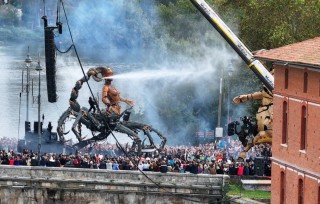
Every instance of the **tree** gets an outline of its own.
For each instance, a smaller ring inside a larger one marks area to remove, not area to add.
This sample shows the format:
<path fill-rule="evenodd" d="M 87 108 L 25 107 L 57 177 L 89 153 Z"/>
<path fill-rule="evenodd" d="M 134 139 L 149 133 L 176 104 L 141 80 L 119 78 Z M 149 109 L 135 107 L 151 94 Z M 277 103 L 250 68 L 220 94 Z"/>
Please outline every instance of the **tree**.
<path fill-rule="evenodd" d="M 320 27 L 320 2 L 316 0 L 310 0 L 306 1 L 302 0 L 272 0 L 264 1 L 250 0 L 245 3 L 238 1 L 233 1 L 229 0 L 227 4 L 231 4 L 236 8 L 240 9 L 242 13 L 240 17 L 240 35 L 249 47 L 255 50 L 258 50 L 263 48 L 268 49 L 274 48 L 312 38 L 319 35 Z"/>
<path fill-rule="evenodd" d="M 14 26 L 18 25 L 19 21 L 19 18 L 17 14 L 18 11 L 17 11 L 16 7 L 13 6 L 9 4 L 8 5 L 4 5 L 0 6 L 0 25 L 5 26 Z"/>

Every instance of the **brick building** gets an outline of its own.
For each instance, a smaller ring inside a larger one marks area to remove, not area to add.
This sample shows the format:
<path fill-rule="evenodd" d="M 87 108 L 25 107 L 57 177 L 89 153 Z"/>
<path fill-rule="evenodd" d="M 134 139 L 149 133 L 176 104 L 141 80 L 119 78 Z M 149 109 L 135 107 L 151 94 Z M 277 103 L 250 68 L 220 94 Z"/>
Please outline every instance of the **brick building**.
<path fill-rule="evenodd" d="M 274 49 L 264 51 L 255 55 L 256 58 L 262 61 L 273 63 L 275 70 L 274 108 L 273 136 L 272 143 L 272 182 L 271 187 L 272 191 L 271 204 L 280 204 L 284 203 L 289 204 L 320 204 L 320 37 L 316 38 Z"/>

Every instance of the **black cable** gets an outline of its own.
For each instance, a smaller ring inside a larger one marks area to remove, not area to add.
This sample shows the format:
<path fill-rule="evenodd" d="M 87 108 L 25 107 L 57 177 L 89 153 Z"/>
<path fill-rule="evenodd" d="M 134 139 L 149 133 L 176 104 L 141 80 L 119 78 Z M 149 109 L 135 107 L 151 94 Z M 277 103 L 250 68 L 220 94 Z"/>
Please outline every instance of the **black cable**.
<path fill-rule="evenodd" d="M 73 44 L 65 51 L 63 51 L 59 50 L 57 46 L 56 45 L 55 43 L 55 48 L 58 52 L 63 54 L 69 52 L 70 51 L 73 46 L 74 48 L 74 44 Z"/>
<path fill-rule="evenodd" d="M 80 59 L 75 45 L 69 24 L 65 9 L 63 1 L 61 0 L 61 4 L 63 9 L 66 20 L 67 25 L 72 43 L 73 47 L 79 63 L 80 67 L 84 77 L 88 77 L 87 76 L 85 73 Z M 113 132 L 109 125 L 106 121 L 105 117 L 103 117 L 103 121 L 106 126 L 110 131 L 111 129 L 111 134 L 120 148 L 123 152 L 129 159 L 131 162 L 131 160 L 127 152 L 122 146 L 117 139 L 113 133 Z M 172 192 L 166 190 L 165 188 L 161 187 L 158 183 L 154 182 L 151 178 L 138 168 L 137 162 L 133 161 L 134 166 L 150 181 L 154 184 L 159 188 L 164 190 L 165 192 L 170 193 Z M 95 98 L 92 90 L 89 84 L 88 80 L 86 80 L 86 82 L 92 97 L 97 105 L 97 109 L 100 114 L 101 114 L 101 110 Z M 196 203 L 200 203 L 200 201 L 195 200 L 186 198 L 182 198 L 182 199 L 194 202 Z M 140 161 L 139 159 L 138 163 Z"/>

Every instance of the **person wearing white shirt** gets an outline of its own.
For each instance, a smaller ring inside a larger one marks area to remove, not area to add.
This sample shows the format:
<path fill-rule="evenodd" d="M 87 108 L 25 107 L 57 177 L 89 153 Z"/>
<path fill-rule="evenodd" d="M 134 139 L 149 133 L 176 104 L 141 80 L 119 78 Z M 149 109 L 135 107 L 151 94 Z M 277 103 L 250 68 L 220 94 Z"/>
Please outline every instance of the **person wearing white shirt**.
<path fill-rule="evenodd" d="M 112 163 L 109 159 L 106 164 L 106 169 L 108 170 L 112 170 Z"/>
<path fill-rule="evenodd" d="M 143 163 L 140 161 L 138 165 L 138 169 L 141 171 L 143 171 Z"/>
<path fill-rule="evenodd" d="M 144 162 L 143 165 L 143 171 L 149 171 L 150 164 L 148 162 Z"/>

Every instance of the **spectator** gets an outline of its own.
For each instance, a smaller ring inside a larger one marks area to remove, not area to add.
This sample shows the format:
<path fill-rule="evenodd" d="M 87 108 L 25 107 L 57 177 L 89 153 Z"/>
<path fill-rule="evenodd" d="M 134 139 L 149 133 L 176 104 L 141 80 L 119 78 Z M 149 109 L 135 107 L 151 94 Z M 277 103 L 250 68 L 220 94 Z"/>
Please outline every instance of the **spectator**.
<path fill-rule="evenodd" d="M 119 170 L 119 165 L 115 159 L 112 165 L 112 170 Z"/>
<path fill-rule="evenodd" d="M 117 144 L 98 144 L 94 145 L 90 154 L 95 156 L 89 156 L 89 148 L 85 147 L 79 150 L 79 155 L 65 155 L 53 153 L 41 155 L 40 166 L 56 167 L 63 166 L 81 168 L 97 168 L 111 170 L 116 166 L 122 170 L 134 170 L 141 169 L 144 171 L 152 171 L 156 172 L 163 171 L 163 162 L 166 166 L 166 172 L 186 173 L 223 174 L 236 175 L 242 171 L 242 175 L 254 175 L 254 158 L 258 156 L 262 156 L 266 158 L 265 163 L 265 175 L 271 175 L 271 161 L 269 157 L 273 155 L 270 144 L 262 144 L 250 149 L 247 155 L 247 159 L 241 163 L 235 161 L 233 158 L 237 158 L 239 153 L 243 148 L 241 142 L 228 138 L 224 140 L 223 149 L 219 142 L 213 143 L 201 144 L 197 146 L 186 145 L 174 146 L 167 146 L 160 152 L 157 151 L 143 155 L 142 158 L 136 157 L 128 157 L 118 149 Z M 20 153 L 15 153 L 15 147 L 6 149 L 0 150 L 0 161 L 1 165 L 25 165 L 38 166 L 37 154 L 34 154 L 31 150 L 25 149 Z M 16 140 L 4 137 L 0 139 L 2 146 L 11 147 Z"/>
<path fill-rule="evenodd" d="M 106 161 L 104 159 L 102 160 L 101 161 L 99 165 L 99 169 L 107 169 Z"/>
<path fill-rule="evenodd" d="M 138 165 L 138 169 L 141 171 L 143 171 L 143 162 L 141 160 Z"/>
<path fill-rule="evenodd" d="M 168 167 L 165 162 L 166 161 L 162 161 L 160 168 L 160 172 L 163 173 L 167 173 L 168 171 Z"/>
<path fill-rule="evenodd" d="M 39 163 L 37 159 L 33 156 L 31 159 L 31 166 L 39 166 Z M 41 162 L 40 160 L 40 164 L 41 166 Z"/>
<path fill-rule="evenodd" d="M 112 166 L 114 164 L 110 161 L 112 160 L 107 160 L 106 168 L 109 170 L 112 170 Z"/>
<path fill-rule="evenodd" d="M 216 166 L 214 162 L 212 162 L 209 166 L 208 171 L 210 172 L 208 173 L 214 175 L 217 174 L 216 170 Z"/>
<path fill-rule="evenodd" d="M 244 167 L 242 163 L 240 163 L 240 165 L 238 167 L 237 175 L 240 176 L 242 176 L 243 175 Z"/>
<path fill-rule="evenodd" d="M 143 171 L 149 171 L 149 169 L 150 165 L 148 161 L 143 161 Z"/>

